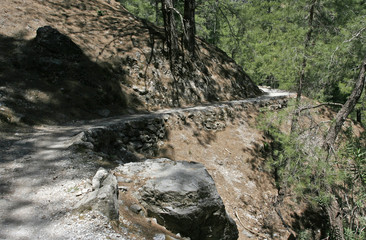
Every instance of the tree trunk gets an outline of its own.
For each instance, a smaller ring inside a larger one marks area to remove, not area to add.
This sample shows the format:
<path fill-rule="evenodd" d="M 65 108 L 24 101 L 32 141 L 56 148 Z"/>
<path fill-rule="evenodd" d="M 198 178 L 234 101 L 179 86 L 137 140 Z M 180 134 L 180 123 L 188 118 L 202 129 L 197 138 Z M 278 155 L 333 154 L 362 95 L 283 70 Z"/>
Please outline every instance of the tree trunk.
<path fill-rule="evenodd" d="M 173 64 L 177 61 L 178 55 L 179 46 L 178 45 L 178 38 L 174 14 L 174 8 L 173 1 L 171 0 L 161 0 L 162 6 L 162 11 L 164 22 L 165 32 L 166 36 L 166 40 L 169 50 L 169 55 L 171 62 L 171 64 Z"/>
<path fill-rule="evenodd" d="M 190 52 L 191 56 L 195 56 L 195 50 L 196 42 L 195 37 L 196 33 L 195 20 L 195 0 L 185 0 L 184 5 L 184 26 L 186 34 L 184 41 L 185 48 Z"/>
<path fill-rule="evenodd" d="M 298 103 L 299 102 L 301 98 L 303 88 L 303 84 L 305 77 L 305 71 L 307 64 L 307 51 L 309 47 L 312 36 L 312 34 L 314 26 L 313 27 L 314 13 L 315 5 L 317 0 L 312 0 L 309 12 L 309 18 L 308 25 L 309 29 L 306 35 L 306 38 L 304 44 L 304 55 L 301 67 L 300 76 L 299 75 L 298 86 L 297 95 L 296 99 Z"/>
<path fill-rule="evenodd" d="M 335 121 L 331 126 L 327 135 L 324 143 L 324 147 L 326 150 L 330 150 L 333 146 L 336 140 L 337 136 L 341 129 L 344 122 L 350 113 L 351 113 L 362 94 L 363 89 L 365 84 L 365 77 L 366 55 L 360 67 L 360 70 L 358 78 L 354 88 L 351 94 L 348 98 L 346 102 L 337 114 L 335 118 Z"/>
<path fill-rule="evenodd" d="M 159 23 L 159 0 L 155 0 L 155 12 L 156 16 L 155 19 L 155 23 L 158 27 Z"/>
<path fill-rule="evenodd" d="M 358 78 L 354 88 L 351 94 L 346 102 L 341 109 L 337 114 L 335 118 L 335 122 L 331 126 L 325 139 L 323 146 L 324 149 L 330 153 L 336 140 L 337 136 L 341 129 L 344 122 L 355 106 L 362 94 L 363 89 L 365 85 L 366 58 L 366 57 L 366 55 L 360 67 L 360 70 Z M 344 240 L 343 224 L 342 213 L 339 205 L 336 199 L 332 199 L 330 204 L 326 207 L 326 211 L 329 218 L 329 222 L 331 227 L 332 239 L 339 240 Z M 331 186 L 327 186 L 328 190 L 331 192 Z"/>
<path fill-rule="evenodd" d="M 314 26 L 313 27 L 314 13 L 315 5 L 317 0 L 312 0 L 309 12 L 309 16 L 308 25 L 309 29 L 306 35 L 305 41 L 304 44 L 304 56 L 302 62 L 300 74 L 298 81 L 298 85 L 296 101 L 296 108 L 300 107 L 299 106 L 302 94 L 304 79 L 305 81 L 305 72 L 307 64 L 307 53 L 310 43 Z M 295 112 L 292 118 L 291 127 L 291 132 L 295 131 L 299 115 L 299 113 L 295 108 Z"/>
<path fill-rule="evenodd" d="M 325 209 L 329 219 L 329 221 L 331 228 L 331 233 L 330 235 L 332 240 L 344 240 L 343 221 L 342 213 L 339 205 L 336 199 L 332 199 L 328 206 L 327 205 Z"/>
<path fill-rule="evenodd" d="M 360 108 L 361 109 L 357 109 L 356 112 L 356 121 L 362 125 L 362 109 Z"/>

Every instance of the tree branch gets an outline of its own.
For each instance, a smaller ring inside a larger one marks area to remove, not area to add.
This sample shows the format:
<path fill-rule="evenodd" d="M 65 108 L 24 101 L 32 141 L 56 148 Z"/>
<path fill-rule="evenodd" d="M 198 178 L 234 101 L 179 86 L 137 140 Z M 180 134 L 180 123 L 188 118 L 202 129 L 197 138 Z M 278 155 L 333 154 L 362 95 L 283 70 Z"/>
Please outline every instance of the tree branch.
<path fill-rule="evenodd" d="M 329 105 L 330 106 L 337 106 L 341 107 L 344 105 L 339 103 L 326 102 L 324 103 L 323 103 L 316 105 L 304 107 L 297 109 L 295 112 L 299 113 L 305 110 L 307 110 L 317 108 L 323 106 Z"/>
<path fill-rule="evenodd" d="M 188 39 L 188 34 L 187 36 L 186 30 L 184 24 L 183 16 L 181 14 L 177 9 L 173 7 L 172 9 L 171 7 L 172 10 L 176 12 L 179 16 L 181 21 L 183 32 L 185 39 Z"/>
<path fill-rule="evenodd" d="M 363 28 L 362 28 L 355 34 L 353 34 L 351 38 L 347 40 L 344 40 L 341 44 L 341 45 L 345 43 L 348 43 L 352 41 L 356 38 L 358 38 L 361 34 L 362 32 L 366 30 L 366 27 Z M 329 66 L 333 61 L 335 53 L 339 50 L 340 46 L 337 46 L 333 53 L 331 57 L 330 63 Z"/>

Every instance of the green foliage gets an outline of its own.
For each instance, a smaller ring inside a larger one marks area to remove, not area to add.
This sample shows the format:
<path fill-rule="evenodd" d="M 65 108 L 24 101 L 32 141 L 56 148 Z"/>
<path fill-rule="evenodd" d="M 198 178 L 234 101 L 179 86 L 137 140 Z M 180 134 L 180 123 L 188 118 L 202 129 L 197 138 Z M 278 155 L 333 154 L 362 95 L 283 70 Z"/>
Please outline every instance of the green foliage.
<path fill-rule="evenodd" d="M 298 239 L 301 240 L 308 240 L 312 238 L 312 235 L 310 230 L 303 230 L 305 231 L 301 231 L 298 236 Z"/>
<path fill-rule="evenodd" d="M 348 228 L 346 228 L 345 231 L 345 239 L 348 240 L 362 240 L 366 239 L 366 233 L 364 232 L 363 232 L 360 234 L 355 233 L 352 229 Z M 365 226 L 365 220 L 362 221 L 364 221 L 363 225 Z"/>
<path fill-rule="evenodd" d="M 298 1 L 288 0 L 262 0 L 244 1 L 222 0 L 196 0 L 196 23 L 197 33 L 200 37 L 224 50 L 227 54 L 235 59 L 246 71 L 256 83 L 291 90 L 295 90 L 304 57 L 308 61 L 305 70 L 304 94 L 323 101 L 344 102 L 350 93 L 358 73 L 359 64 L 366 49 L 366 31 L 364 27 L 366 23 L 366 10 L 363 0 L 319 0 L 315 2 L 314 21 L 312 27 L 312 35 L 310 45 L 306 50 L 304 45 L 306 36 L 310 28 L 308 21 L 311 0 Z M 162 19 L 159 8 L 160 4 L 156 10 L 156 0 L 140 0 L 134 1 L 118 0 L 132 13 L 150 21 L 162 25 Z M 175 1 L 176 8 L 183 13 L 183 1 Z"/>
<path fill-rule="evenodd" d="M 291 119 L 291 113 L 293 109 L 292 103 L 288 108 L 279 112 L 269 113 L 264 113 L 260 119 L 260 128 L 266 131 L 274 140 L 274 148 L 272 156 L 267 163 L 267 169 L 277 174 L 278 186 L 283 189 L 294 191 L 298 199 L 305 199 L 312 203 L 322 203 L 327 202 L 328 195 L 324 185 L 324 180 L 331 183 L 334 182 L 332 174 L 326 174 L 333 170 L 331 164 L 325 161 L 325 154 L 318 145 L 311 145 L 307 139 L 296 133 L 288 133 L 281 130 L 282 126 L 287 124 L 288 119 Z"/>
<path fill-rule="evenodd" d="M 366 167 L 366 148 L 365 144 L 366 136 L 364 132 L 360 138 L 356 138 L 351 135 L 352 131 L 348 131 L 348 136 L 349 140 L 339 151 L 339 158 L 342 162 L 345 188 L 348 190 L 346 210 L 349 215 L 345 231 L 346 239 L 366 239 Z"/>
<path fill-rule="evenodd" d="M 157 23 L 156 19 L 157 21 L 158 19 L 158 25 L 162 25 L 163 22 L 162 19 L 161 13 L 156 11 L 155 7 L 156 1 L 154 0 L 140 0 L 134 1 L 122 0 L 118 0 L 125 8 L 135 15 L 139 17 L 147 20 L 151 22 Z M 160 5 L 158 5 L 159 9 L 160 11 Z"/>
<path fill-rule="evenodd" d="M 317 129 L 313 130 L 305 127 L 299 128 L 294 132 L 289 132 L 289 119 L 292 119 L 292 114 L 294 110 L 294 103 L 290 103 L 288 108 L 277 112 L 267 112 L 263 111 L 259 118 L 259 128 L 264 131 L 273 139 L 272 148 L 272 155 L 267 160 L 266 169 L 276 175 L 277 182 L 277 186 L 284 194 L 288 194 L 294 196 L 294 200 L 299 200 L 307 202 L 315 207 L 326 207 L 334 197 L 340 199 L 341 208 L 344 210 L 345 230 L 348 239 L 365 239 L 366 225 L 366 142 L 366 132 L 359 138 L 354 138 L 352 129 L 349 129 L 344 137 L 346 141 L 337 152 L 337 155 L 333 157 L 328 157 L 326 152 L 322 151 L 321 145 L 317 139 L 322 137 L 322 132 Z M 304 231 L 299 234 L 299 239 L 301 235 L 305 239 L 309 231 Z M 329 191 L 329 187 L 336 190 L 337 196 L 332 195 Z M 303 118 L 311 113 L 304 114 Z"/>

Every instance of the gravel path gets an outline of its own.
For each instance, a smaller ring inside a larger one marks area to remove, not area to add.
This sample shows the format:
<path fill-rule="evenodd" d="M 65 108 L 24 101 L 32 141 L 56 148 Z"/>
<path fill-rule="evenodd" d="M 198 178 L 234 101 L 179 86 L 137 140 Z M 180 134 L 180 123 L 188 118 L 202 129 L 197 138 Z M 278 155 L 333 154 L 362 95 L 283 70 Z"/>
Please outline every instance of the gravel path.
<path fill-rule="evenodd" d="M 77 133 L 78 129 L 52 127 L 47 127 L 40 130 L 36 130 L 30 133 L 20 133 L 4 136 L 1 142 L 0 159 L 1 192 L 0 199 L 0 239 L 107 239 L 124 239 L 119 235 L 114 233 L 105 218 L 97 213 L 80 214 L 72 214 L 72 207 L 90 188 L 90 179 L 96 171 L 97 166 L 88 161 L 93 155 L 86 156 L 68 151 L 69 138 Z"/>

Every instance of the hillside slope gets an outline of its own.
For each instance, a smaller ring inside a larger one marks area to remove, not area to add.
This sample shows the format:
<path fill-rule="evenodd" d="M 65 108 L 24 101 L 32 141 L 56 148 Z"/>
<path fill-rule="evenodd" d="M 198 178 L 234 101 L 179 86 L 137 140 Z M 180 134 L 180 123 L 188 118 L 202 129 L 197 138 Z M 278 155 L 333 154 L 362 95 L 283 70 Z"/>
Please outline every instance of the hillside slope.
<path fill-rule="evenodd" d="M 86 119 L 129 112 L 133 110 L 154 110 L 168 107 L 193 105 L 199 103 L 240 99 L 261 95 L 260 91 L 240 67 L 222 51 L 199 40 L 198 41 L 199 48 L 198 61 L 194 62 L 185 60 L 179 78 L 173 78 L 170 72 L 166 46 L 164 46 L 164 31 L 128 13 L 118 2 L 101 0 L 91 1 L 84 0 L 76 1 L 36 0 L 22 1 L 3 0 L 0 4 L 0 96 L 1 105 L 0 118 L 5 122 L 27 123 L 31 124 L 64 122 L 74 119 Z M 52 43 L 47 47 L 36 39 L 37 29 L 44 26 L 50 26 L 56 29 L 64 36 L 76 44 L 73 48 L 80 54 L 75 57 L 68 45 L 51 35 L 47 41 Z"/>

